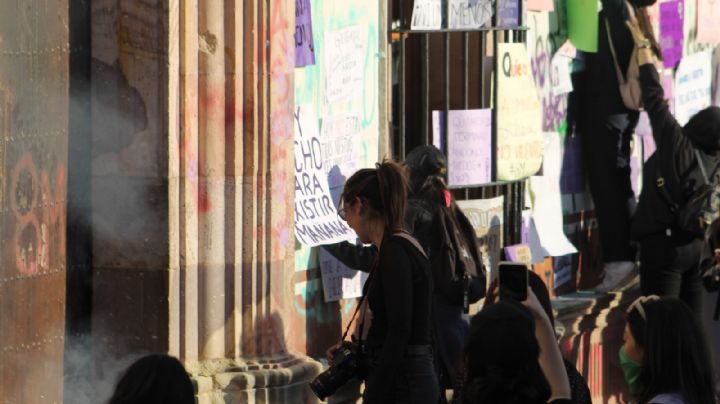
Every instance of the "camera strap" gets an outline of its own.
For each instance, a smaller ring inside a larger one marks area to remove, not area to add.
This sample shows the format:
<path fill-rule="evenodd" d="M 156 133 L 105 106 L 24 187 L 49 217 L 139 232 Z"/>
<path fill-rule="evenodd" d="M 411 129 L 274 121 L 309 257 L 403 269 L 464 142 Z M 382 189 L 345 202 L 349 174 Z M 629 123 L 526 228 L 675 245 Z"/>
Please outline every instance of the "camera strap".
<path fill-rule="evenodd" d="M 364 325 L 367 301 L 373 282 L 372 282 L 378 263 L 377 257 L 369 276 L 367 280 L 368 286 L 367 293 L 363 293 L 359 302 L 341 338 L 341 342 L 345 340 L 357 316 L 358 313 L 362 308 L 363 312 L 361 327 Z M 361 330 L 360 339 L 362 339 L 362 328 Z"/>

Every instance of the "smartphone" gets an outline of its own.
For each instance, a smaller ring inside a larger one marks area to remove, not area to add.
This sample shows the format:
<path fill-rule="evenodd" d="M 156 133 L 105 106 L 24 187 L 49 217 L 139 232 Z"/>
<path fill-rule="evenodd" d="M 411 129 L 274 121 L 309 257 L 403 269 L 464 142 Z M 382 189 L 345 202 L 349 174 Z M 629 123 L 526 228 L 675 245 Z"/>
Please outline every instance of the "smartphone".
<path fill-rule="evenodd" d="M 518 262 L 498 262 L 498 279 L 500 300 L 508 300 L 523 301 L 527 299 L 528 277 L 528 268 L 526 264 Z"/>

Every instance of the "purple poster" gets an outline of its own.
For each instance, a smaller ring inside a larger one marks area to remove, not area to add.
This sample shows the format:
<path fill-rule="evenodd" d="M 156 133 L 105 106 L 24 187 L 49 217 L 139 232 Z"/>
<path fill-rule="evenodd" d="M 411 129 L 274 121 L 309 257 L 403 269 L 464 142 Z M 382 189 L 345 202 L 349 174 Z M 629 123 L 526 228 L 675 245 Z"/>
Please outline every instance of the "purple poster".
<path fill-rule="evenodd" d="M 518 5 L 520 0 L 497 0 L 497 25 L 501 27 L 513 27 L 519 25 L 519 9 Z"/>
<path fill-rule="evenodd" d="M 674 68 L 682 57 L 683 43 L 684 35 L 683 30 L 684 8 L 684 0 L 671 0 L 660 4 L 660 44 L 665 68 Z"/>
<path fill-rule="evenodd" d="M 448 180 L 450 186 L 467 186 L 483 184 L 491 181 L 491 167 L 492 109 L 476 109 L 474 110 L 455 110 L 449 111 L 448 128 Z M 433 144 L 440 148 L 441 140 L 444 136 L 443 111 L 433 111 Z"/>
<path fill-rule="evenodd" d="M 314 43 L 313 44 L 312 21 L 310 0 L 295 0 L 296 10 L 296 29 L 294 37 L 295 39 L 295 67 L 302 67 L 315 64 Z"/>
<path fill-rule="evenodd" d="M 675 109 L 674 108 L 674 80 L 671 72 L 666 72 L 661 75 L 661 84 L 663 88 L 664 92 L 664 97 L 667 101 L 670 109 L 670 112 L 674 114 Z"/>

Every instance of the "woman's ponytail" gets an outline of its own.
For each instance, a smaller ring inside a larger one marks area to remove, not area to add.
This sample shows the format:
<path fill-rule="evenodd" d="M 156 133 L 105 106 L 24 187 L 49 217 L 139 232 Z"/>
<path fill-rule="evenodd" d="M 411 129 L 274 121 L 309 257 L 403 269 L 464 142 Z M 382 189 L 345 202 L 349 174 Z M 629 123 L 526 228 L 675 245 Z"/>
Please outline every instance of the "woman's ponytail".
<path fill-rule="evenodd" d="M 404 228 L 405 213 L 407 201 L 407 180 L 401 167 L 396 163 L 390 160 L 385 160 L 381 163 L 377 163 L 376 167 L 379 189 L 382 204 L 386 228 L 388 235 L 400 230 Z"/>

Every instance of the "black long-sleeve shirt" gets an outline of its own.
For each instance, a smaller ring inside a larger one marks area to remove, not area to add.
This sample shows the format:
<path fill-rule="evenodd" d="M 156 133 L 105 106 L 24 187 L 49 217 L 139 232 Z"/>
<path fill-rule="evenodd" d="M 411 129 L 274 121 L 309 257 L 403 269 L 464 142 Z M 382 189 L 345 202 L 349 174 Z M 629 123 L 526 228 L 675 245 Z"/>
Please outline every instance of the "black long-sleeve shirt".
<path fill-rule="evenodd" d="M 408 345 L 431 345 L 431 311 L 433 295 L 431 270 L 429 260 L 405 238 L 392 236 L 385 239 L 380 249 L 377 266 L 368 282 L 368 301 L 373 317 L 366 342 L 377 361 L 366 382 L 365 403 L 382 403 L 389 394 L 406 355 Z"/>
<path fill-rule="evenodd" d="M 684 133 L 682 128 L 670 111 L 667 103 L 664 98 L 664 92 L 656 68 L 651 64 L 640 65 L 640 79 L 644 108 L 649 117 L 657 149 L 645 164 L 643 172 L 643 188 L 632 225 L 632 231 L 635 239 L 641 239 L 649 235 L 664 231 L 672 226 L 674 218 L 667 202 L 660 193 L 656 184 L 658 176 L 662 175 L 669 190 L 677 194 L 678 199 L 688 196 L 699 184 L 699 170 L 696 170 L 696 160 L 691 139 Z M 720 154 L 713 150 L 703 152 L 706 167 L 716 167 L 720 161 Z"/>

